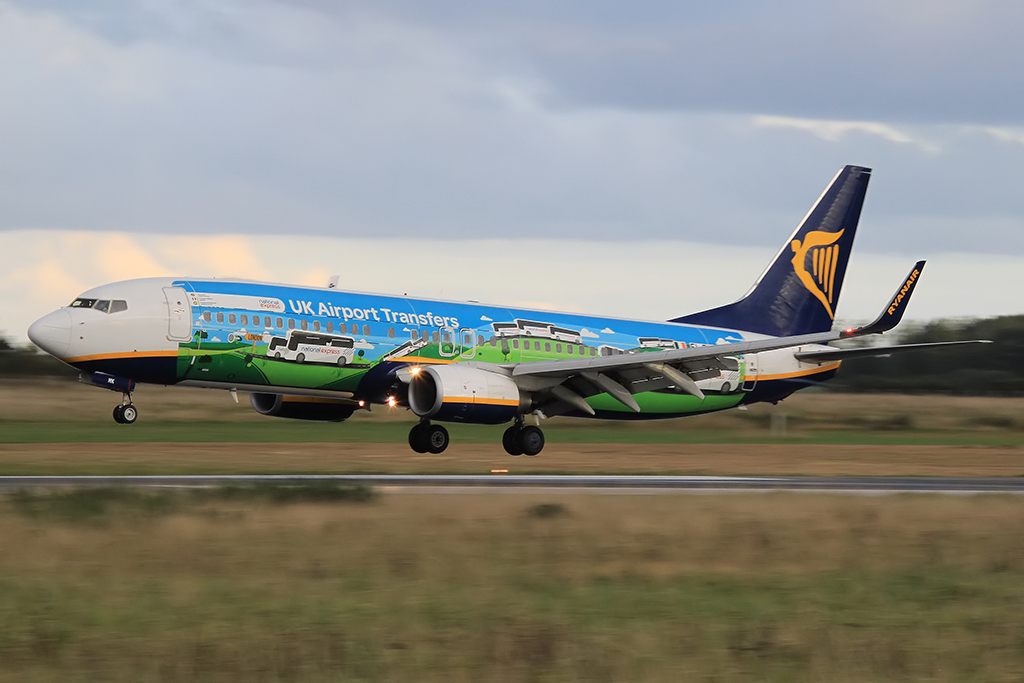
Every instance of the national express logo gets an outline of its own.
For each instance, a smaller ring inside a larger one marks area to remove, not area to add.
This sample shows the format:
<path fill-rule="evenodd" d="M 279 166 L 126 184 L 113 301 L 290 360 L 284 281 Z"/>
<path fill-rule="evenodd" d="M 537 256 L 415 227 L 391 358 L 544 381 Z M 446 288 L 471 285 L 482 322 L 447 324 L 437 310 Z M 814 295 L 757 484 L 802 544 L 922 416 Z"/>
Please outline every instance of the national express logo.
<path fill-rule="evenodd" d="M 843 236 L 844 229 L 834 233 L 819 231 L 808 232 L 802 241 L 794 240 L 790 243 L 794 253 L 792 261 L 796 273 L 806 289 L 822 303 L 830 317 L 834 319 L 833 305 L 835 276 L 841 248 L 835 243 Z"/>

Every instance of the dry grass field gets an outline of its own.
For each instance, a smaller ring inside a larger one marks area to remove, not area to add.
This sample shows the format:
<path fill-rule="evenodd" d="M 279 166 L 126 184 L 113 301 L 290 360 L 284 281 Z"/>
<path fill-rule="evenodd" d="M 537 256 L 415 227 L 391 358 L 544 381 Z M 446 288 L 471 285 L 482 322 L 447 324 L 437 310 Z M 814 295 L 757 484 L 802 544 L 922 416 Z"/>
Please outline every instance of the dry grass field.
<path fill-rule="evenodd" d="M 884 681 L 1020 681 L 1024 675 L 1024 506 L 1014 497 L 822 496 L 792 494 L 619 496 L 614 495 L 480 496 L 383 495 L 367 502 L 281 503 L 259 496 L 95 491 L 7 496 L 0 505 L 0 681 Z"/>
<path fill-rule="evenodd" d="M 299 487 L 294 496 L 279 488 L 164 492 L 100 489 L 5 493 L 0 499 L 0 681 L 719 681 L 1018 681 L 1024 679 L 1024 499 L 1012 496 L 829 496 L 789 493 L 662 495 L 387 493 L 366 499 Z M 1011 399 L 803 394 L 776 406 L 661 423 L 608 424 L 561 420 L 545 424 L 550 443 L 539 458 L 509 458 L 495 441 L 501 428 L 453 426 L 454 445 L 441 456 L 414 455 L 404 443 L 410 417 L 406 411 L 375 411 L 339 425 L 304 424 L 263 418 L 219 392 L 147 388 L 137 394 L 141 422 L 128 428 L 109 421 L 114 394 L 75 384 L 0 384 L 0 473 L 367 472 L 486 472 L 498 466 L 517 472 L 613 472 L 1024 475 L 1024 400 Z"/>
<path fill-rule="evenodd" d="M 142 416 L 134 426 L 115 425 L 108 414 L 118 395 L 76 383 L 50 381 L 37 384 L 0 383 L 0 474 L 52 474 L 293 472 L 482 473 L 501 467 L 519 473 L 535 472 L 753 474 L 1024 475 L 1024 399 L 964 397 L 800 393 L 779 404 L 679 420 L 636 423 L 616 423 L 558 419 L 544 422 L 549 444 L 539 458 L 507 457 L 499 443 L 502 426 L 450 425 L 454 444 L 443 455 L 416 455 L 406 446 L 406 433 L 414 420 L 408 410 L 376 408 L 340 424 L 307 423 L 263 417 L 251 410 L 244 395 L 236 406 L 225 392 L 145 386 L 135 397 Z"/>

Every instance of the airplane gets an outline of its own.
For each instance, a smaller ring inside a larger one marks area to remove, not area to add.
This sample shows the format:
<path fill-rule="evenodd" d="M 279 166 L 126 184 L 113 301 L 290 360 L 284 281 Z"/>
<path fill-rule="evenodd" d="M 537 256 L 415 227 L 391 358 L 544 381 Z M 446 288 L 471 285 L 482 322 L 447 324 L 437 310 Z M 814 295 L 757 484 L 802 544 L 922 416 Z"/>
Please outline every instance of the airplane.
<path fill-rule="evenodd" d="M 69 305 L 45 315 L 30 326 L 28 336 L 39 348 L 81 371 L 80 380 L 123 394 L 112 415 L 117 423 L 132 424 L 139 417 L 132 393 L 142 383 L 250 392 L 251 406 L 262 415 L 303 420 L 344 421 L 357 410 L 380 405 L 408 407 L 420 420 L 409 432 L 409 446 L 418 453 L 440 453 L 449 446 L 449 432 L 437 421 L 506 425 L 501 444 L 510 455 L 538 455 L 546 442 L 539 421 L 554 416 L 607 419 L 656 419 L 697 415 L 763 402 L 777 403 L 802 388 L 820 385 L 835 375 L 843 359 L 974 341 L 842 349 L 828 343 L 887 332 L 900 323 L 925 263 L 916 263 L 876 320 L 862 328 L 831 329 L 871 172 L 869 168 L 849 165 L 841 169 L 746 295 L 736 302 L 662 322 L 625 319 L 340 290 L 333 281 L 323 288 L 217 278 L 145 278 L 105 284 L 82 293 Z"/>

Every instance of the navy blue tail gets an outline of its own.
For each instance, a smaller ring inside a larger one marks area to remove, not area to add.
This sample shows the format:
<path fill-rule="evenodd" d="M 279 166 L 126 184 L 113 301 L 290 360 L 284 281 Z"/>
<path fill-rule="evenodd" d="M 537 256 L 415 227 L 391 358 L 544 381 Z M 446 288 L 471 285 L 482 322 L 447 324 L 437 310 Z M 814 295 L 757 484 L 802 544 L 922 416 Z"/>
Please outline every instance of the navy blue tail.
<path fill-rule="evenodd" d="M 775 336 L 786 336 L 829 331 L 832 324 L 870 176 L 872 169 L 856 166 L 846 166 L 838 174 L 766 270 L 745 297 L 732 304 L 673 319 L 674 322 L 753 332 Z"/>

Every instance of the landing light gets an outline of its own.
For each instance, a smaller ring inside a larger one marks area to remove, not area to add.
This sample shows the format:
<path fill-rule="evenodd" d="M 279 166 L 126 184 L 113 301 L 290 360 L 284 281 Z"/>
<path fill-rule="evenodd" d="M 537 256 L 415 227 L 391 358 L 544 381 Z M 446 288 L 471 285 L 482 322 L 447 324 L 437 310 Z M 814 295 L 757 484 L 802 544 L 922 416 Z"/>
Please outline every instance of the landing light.
<path fill-rule="evenodd" d="M 387 405 L 392 408 L 393 408 L 397 405 L 397 401 L 395 397 L 390 395 L 387 399 Z"/>
<path fill-rule="evenodd" d="M 365 407 L 365 401 L 363 400 L 359 400 L 358 403 L 359 407 Z"/>
<path fill-rule="evenodd" d="M 414 376 L 419 374 L 422 368 L 418 367 L 414 367 L 409 370 L 410 374 Z"/>

